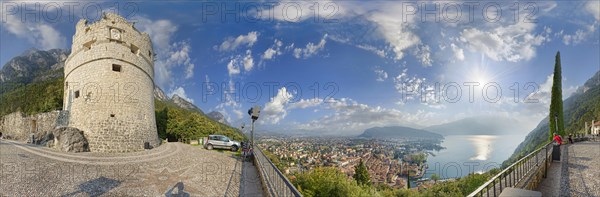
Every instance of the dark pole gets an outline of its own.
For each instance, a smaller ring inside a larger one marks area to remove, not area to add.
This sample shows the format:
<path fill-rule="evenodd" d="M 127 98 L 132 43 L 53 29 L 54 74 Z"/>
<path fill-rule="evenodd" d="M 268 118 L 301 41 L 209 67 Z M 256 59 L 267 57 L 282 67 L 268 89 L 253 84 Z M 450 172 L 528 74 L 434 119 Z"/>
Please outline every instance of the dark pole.
<path fill-rule="evenodd" d="M 554 118 L 555 116 L 555 126 L 556 128 L 555 133 L 559 134 L 557 133 L 559 133 L 558 128 L 557 114 L 555 114 Z"/>
<path fill-rule="evenodd" d="M 254 141 L 254 124 L 255 120 L 252 120 L 251 131 L 251 148 L 253 151 Z"/>

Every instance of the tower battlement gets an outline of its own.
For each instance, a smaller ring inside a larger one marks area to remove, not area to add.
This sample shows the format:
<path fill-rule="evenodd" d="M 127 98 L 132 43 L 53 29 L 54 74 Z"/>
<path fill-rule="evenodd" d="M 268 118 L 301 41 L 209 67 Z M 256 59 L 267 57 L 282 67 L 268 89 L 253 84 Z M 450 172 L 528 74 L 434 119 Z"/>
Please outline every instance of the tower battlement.
<path fill-rule="evenodd" d="M 149 77 L 153 78 L 154 72 L 153 64 L 154 58 L 154 53 L 151 40 L 148 34 L 144 32 L 140 32 L 135 28 L 133 23 L 129 23 L 122 17 L 113 13 L 104 13 L 101 19 L 89 25 L 87 19 L 81 19 L 76 26 L 76 32 L 73 36 L 73 40 L 71 50 L 71 54 L 66 61 L 70 63 L 66 65 L 80 65 L 85 63 L 94 59 L 111 58 L 118 58 L 129 61 L 133 64 L 138 66 L 147 73 Z M 78 67 L 65 66 L 66 76 Z"/>

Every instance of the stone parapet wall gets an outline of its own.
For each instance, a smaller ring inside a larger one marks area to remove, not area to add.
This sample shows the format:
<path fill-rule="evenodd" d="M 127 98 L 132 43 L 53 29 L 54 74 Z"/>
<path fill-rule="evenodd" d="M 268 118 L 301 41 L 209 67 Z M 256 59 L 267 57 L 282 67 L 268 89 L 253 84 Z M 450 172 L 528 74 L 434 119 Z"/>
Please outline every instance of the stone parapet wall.
<path fill-rule="evenodd" d="M 42 113 L 29 116 L 25 116 L 22 112 L 15 112 L 4 116 L 0 118 L 0 130 L 3 134 L 3 137 L 25 142 L 30 141 L 30 135 L 34 134 L 37 141 L 44 137 L 47 133 L 51 133 L 56 127 L 59 120 L 59 111 L 54 111 L 52 112 Z"/>

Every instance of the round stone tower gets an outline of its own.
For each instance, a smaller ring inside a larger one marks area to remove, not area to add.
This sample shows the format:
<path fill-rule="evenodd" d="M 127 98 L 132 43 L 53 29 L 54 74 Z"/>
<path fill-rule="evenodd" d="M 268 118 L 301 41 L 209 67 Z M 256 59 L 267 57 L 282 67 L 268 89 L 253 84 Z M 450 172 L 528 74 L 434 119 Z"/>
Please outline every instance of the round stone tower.
<path fill-rule="evenodd" d="M 66 61 L 64 71 L 64 102 L 63 109 L 66 114 L 69 127 L 74 127 L 83 131 L 92 152 L 128 152 L 139 151 L 159 145 L 155 117 L 153 91 L 154 87 L 153 50 L 151 40 L 147 33 L 140 32 L 130 23 L 120 16 L 112 13 L 105 13 L 99 21 L 89 24 L 84 18 L 76 24 L 76 32 L 73 38 L 71 53 Z"/>

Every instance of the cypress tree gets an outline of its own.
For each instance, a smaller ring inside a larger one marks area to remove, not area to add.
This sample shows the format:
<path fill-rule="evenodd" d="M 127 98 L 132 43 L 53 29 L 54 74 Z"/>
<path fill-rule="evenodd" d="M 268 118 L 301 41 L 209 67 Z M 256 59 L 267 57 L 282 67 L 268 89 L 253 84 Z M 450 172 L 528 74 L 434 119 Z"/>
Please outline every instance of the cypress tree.
<path fill-rule="evenodd" d="M 549 114 L 550 138 L 551 141 L 554 133 L 558 133 L 559 135 L 564 136 L 566 132 L 564 130 L 563 108 L 562 89 L 562 78 L 561 69 L 560 52 L 557 52 L 555 59 L 555 64 L 553 78 L 553 84 L 551 92 L 551 101 Z"/>
<path fill-rule="evenodd" d="M 362 160 L 362 158 L 357 166 L 355 166 L 355 173 L 353 177 L 357 182 L 360 185 L 371 185 L 371 183 L 367 168 L 364 164 L 364 163 Z"/>

